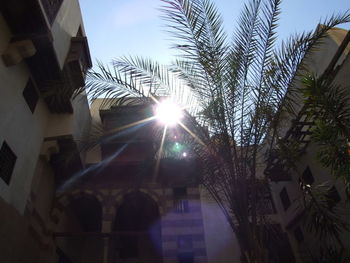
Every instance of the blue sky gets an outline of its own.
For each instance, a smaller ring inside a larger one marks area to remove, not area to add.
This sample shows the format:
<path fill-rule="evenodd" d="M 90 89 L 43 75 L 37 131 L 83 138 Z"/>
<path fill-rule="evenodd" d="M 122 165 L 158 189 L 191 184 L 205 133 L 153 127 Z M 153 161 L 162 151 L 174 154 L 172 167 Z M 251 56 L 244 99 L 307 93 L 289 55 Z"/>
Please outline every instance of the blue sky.
<path fill-rule="evenodd" d="M 114 58 L 128 55 L 150 57 L 163 63 L 168 63 L 171 59 L 174 51 L 170 49 L 171 42 L 168 35 L 164 30 L 164 22 L 160 17 L 161 12 L 157 9 L 162 5 L 161 0 L 80 0 L 80 4 L 82 11 L 85 28 L 89 43 L 91 55 L 94 63 L 98 59 L 104 62 L 109 62 Z M 350 0 L 284 0 L 281 7 L 282 11 L 279 23 L 278 34 L 280 39 L 284 39 L 294 33 L 313 29 L 321 19 L 336 13 L 343 12 L 350 8 Z M 226 31 L 230 35 L 235 27 L 235 23 L 245 2 L 241 0 L 213 0 L 216 4 L 223 17 Z M 343 28 L 350 29 L 349 23 Z"/>

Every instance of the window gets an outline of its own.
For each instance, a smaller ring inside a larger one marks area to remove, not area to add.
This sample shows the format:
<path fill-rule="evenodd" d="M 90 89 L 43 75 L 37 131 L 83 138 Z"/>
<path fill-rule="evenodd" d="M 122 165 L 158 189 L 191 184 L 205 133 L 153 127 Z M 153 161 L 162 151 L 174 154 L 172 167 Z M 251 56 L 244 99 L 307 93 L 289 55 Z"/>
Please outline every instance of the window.
<path fill-rule="evenodd" d="M 284 187 L 280 193 L 280 198 L 282 202 L 282 204 L 284 208 L 284 210 L 286 210 L 290 207 L 291 203 L 290 199 L 287 192 L 286 188 Z"/>
<path fill-rule="evenodd" d="M 194 257 L 193 252 L 181 252 L 183 253 L 178 253 L 178 259 L 179 263 L 194 263 Z"/>
<path fill-rule="evenodd" d="M 184 187 L 177 187 L 173 188 L 173 194 L 175 199 L 179 199 L 187 197 L 187 189 Z"/>
<path fill-rule="evenodd" d="M 34 84 L 32 80 L 30 78 L 23 92 L 23 94 L 24 98 L 32 113 L 33 113 L 37 104 L 39 97 Z"/>
<path fill-rule="evenodd" d="M 174 204 L 175 212 L 178 213 L 185 213 L 189 212 L 188 200 L 174 200 Z"/>
<path fill-rule="evenodd" d="M 311 171 L 308 165 L 307 167 L 304 171 L 300 180 L 300 184 L 303 185 L 312 185 L 314 182 L 315 181 Z"/>
<path fill-rule="evenodd" d="M 259 197 L 257 202 L 256 203 L 257 210 L 259 214 L 263 215 L 272 214 L 276 213 L 276 212 L 270 190 L 268 187 L 264 187 L 260 189 L 259 190 L 258 197 Z M 252 200 L 249 201 L 252 202 Z"/>
<path fill-rule="evenodd" d="M 0 178 L 7 184 L 11 183 L 10 182 L 13 171 L 17 157 L 16 156 L 6 142 L 3 142 L 3 143 L 0 150 Z"/>
<path fill-rule="evenodd" d="M 184 187 L 175 187 L 177 188 L 173 188 L 174 204 L 174 208 L 175 212 L 180 213 L 185 213 L 189 212 L 189 209 L 187 197 L 187 189 Z"/>
<path fill-rule="evenodd" d="M 50 24 L 52 25 L 55 19 L 58 12 L 63 1 L 64 0 L 41 0 L 41 2 L 43 6 Z"/>
<path fill-rule="evenodd" d="M 298 243 L 302 243 L 304 240 L 304 236 L 302 231 L 300 227 L 297 227 L 294 231 L 294 236 Z"/>
<path fill-rule="evenodd" d="M 188 251 L 193 249 L 192 236 L 190 235 L 180 235 L 177 240 L 178 250 L 184 251 Z"/>
<path fill-rule="evenodd" d="M 328 190 L 326 196 L 329 209 L 332 209 L 335 205 L 341 201 L 341 198 L 335 186 L 334 186 L 329 189 Z"/>

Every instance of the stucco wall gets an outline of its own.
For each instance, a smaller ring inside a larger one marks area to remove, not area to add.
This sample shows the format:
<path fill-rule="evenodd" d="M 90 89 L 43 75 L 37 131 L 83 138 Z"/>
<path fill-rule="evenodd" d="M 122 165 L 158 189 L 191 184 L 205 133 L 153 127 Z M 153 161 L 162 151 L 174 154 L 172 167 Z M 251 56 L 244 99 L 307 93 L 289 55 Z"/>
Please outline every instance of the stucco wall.
<path fill-rule="evenodd" d="M 207 252 L 208 263 L 240 263 L 240 249 L 237 241 L 233 233 L 231 228 L 226 219 L 223 213 L 218 206 L 215 201 L 211 198 L 209 194 L 205 189 L 201 189 L 201 203 L 206 246 Z"/>
<path fill-rule="evenodd" d="M 52 26 L 53 43 L 55 48 L 59 63 L 61 68 L 63 68 L 66 56 L 70 47 L 71 37 L 76 36 L 80 26 L 82 26 L 82 18 L 79 4 L 78 0 L 70 0 L 68 1 L 63 1 L 62 5 L 60 9 Z"/>
<path fill-rule="evenodd" d="M 34 113 L 31 112 L 23 97 L 22 93 L 25 87 L 29 77 L 29 70 L 24 62 L 14 66 L 6 67 L 0 58 L 0 81 L 1 85 L 0 108 L 0 145 L 5 140 L 16 155 L 17 158 L 11 181 L 9 185 L 0 180 L 0 196 L 17 208 L 20 213 L 23 213 L 30 187 L 32 178 L 42 142 L 47 121 L 48 111 L 44 101 L 40 99 L 35 109 Z M 2 16 L 0 14 L 0 55 L 6 49 L 11 37 L 11 34 L 7 25 Z"/>
<path fill-rule="evenodd" d="M 31 185 L 35 167 L 37 163 L 40 150 L 44 137 L 52 137 L 72 134 L 75 139 L 79 140 L 86 134 L 86 130 L 90 124 L 90 114 L 87 99 L 83 95 L 76 98 L 73 103 L 74 114 L 51 114 L 42 98 L 40 98 L 33 114 L 30 110 L 22 94 L 30 75 L 29 69 L 24 61 L 16 65 L 8 67 L 5 66 L 2 59 L 0 59 L 0 81 L 1 85 L 0 108 L 0 146 L 5 140 L 17 157 L 15 166 L 9 186 L 2 180 L 0 180 L 0 197 L 15 207 L 21 213 L 23 213 Z M 52 27 L 52 32 L 54 39 L 54 45 L 62 68 L 70 45 L 70 38 L 76 34 L 82 21 L 79 4 L 77 0 L 63 1 L 61 8 Z M 4 18 L 0 14 L 0 54 L 2 54 L 7 47 L 12 36 Z"/>
<path fill-rule="evenodd" d="M 296 215 L 296 209 L 301 207 L 301 196 L 299 184 L 299 178 L 308 165 L 315 180 L 314 185 L 325 183 L 329 186 L 334 185 L 342 198 L 340 205 L 343 209 L 348 210 L 349 206 L 345 203 L 344 182 L 336 181 L 334 177 L 330 175 L 330 170 L 324 167 L 317 159 L 318 146 L 314 143 L 310 143 L 307 148 L 305 154 L 301 156 L 297 163 L 296 170 L 292 174 L 292 180 L 288 182 L 271 183 L 271 185 L 276 207 L 281 219 L 282 226 L 286 227 Z M 322 45 L 317 50 L 309 60 L 309 70 L 314 73 L 320 76 L 330 63 L 347 31 L 339 29 L 335 29 L 335 31 L 330 34 L 332 38 L 325 39 Z M 297 222 L 292 228 L 288 230 L 290 240 L 294 251 L 296 252 L 297 262 L 302 262 L 303 256 L 307 249 L 312 249 L 315 240 L 305 229 L 303 232 L 305 241 L 299 245 L 294 235 L 293 231 L 298 225 L 302 226 L 302 222 Z M 350 44 L 340 57 L 336 65 L 341 67 L 335 78 L 335 83 L 342 85 L 345 89 L 350 89 L 349 82 L 350 58 L 349 54 Z M 279 194 L 285 186 L 290 200 L 292 204 L 285 212 Z M 350 243 L 350 236 L 347 232 L 341 236 L 346 246 Z M 288 130 L 290 126 L 289 119 L 283 129 Z M 344 217 L 345 221 L 349 221 L 349 218 Z"/>
<path fill-rule="evenodd" d="M 73 139 L 80 140 L 88 133 L 91 122 L 90 112 L 88 103 L 85 94 L 81 94 L 72 100 L 73 114 L 68 113 L 62 114 L 50 114 L 50 116 L 45 135 L 45 137 L 55 137 L 67 135 L 73 135 Z"/>
<path fill-rule="evenodd" d="M 99 113 L 100 107 L 103 100 L 104 99 L 97 99 L 90 104 L 91 123 L 91 136 L 98 135 L 101 125 L 101 121 Z M 101 148 L 98 144 L 87 153 L 86 154 L 86 163 L 98 163 L 102 159 L 101 152 Z"/>

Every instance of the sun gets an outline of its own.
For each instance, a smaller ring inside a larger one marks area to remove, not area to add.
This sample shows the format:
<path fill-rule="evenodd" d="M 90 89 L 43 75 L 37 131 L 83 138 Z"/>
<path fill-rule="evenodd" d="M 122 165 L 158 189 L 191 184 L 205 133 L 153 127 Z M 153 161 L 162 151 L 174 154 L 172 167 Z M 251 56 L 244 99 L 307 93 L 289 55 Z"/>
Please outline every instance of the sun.
<path fill-rule="evenodd" d="M 158 104 L 155 110 L 155 117 L 163 124 L 167 126 L 173 126 L 177 124 L 181 119 L 183 116 L 183 112 L 181 108 L 176 104 L 170 100 L 164 100 Z"/>

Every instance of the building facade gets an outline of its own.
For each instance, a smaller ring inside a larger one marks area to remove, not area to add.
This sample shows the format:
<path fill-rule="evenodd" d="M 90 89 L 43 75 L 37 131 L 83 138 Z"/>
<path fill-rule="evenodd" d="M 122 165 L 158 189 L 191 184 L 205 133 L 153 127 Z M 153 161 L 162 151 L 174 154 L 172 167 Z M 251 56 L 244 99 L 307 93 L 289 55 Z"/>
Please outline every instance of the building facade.
<path fill-rule="evenodd" d="M 186 152 L 185 146 L 181 141 L 184 132 L 175 127 L 167 132 L 163 150 L 159 150 L 164 127 L 159 125 L 155 120 L 149 120 L 154 114 L 154 104 L 141 100 L 134 105 L 112 107 L 112 103 L 99 98 L 91 104 L 92 118 L 98 144 L 90 149 L 86 157 L 87 169 L 82 173 L 78 173 L 68 184 L 64 184 L 53 212 L 58 224 L 63 226 L 66 220 L 73 221 L 71 211 L 83 227 L 63 233 L 64 227 L 55 234 L 57 242 L 73 243 L 79 240 L 89 247 L 89 256 L 82 262 L 207 262 L 206 248 L 199 187 L 195 179 L 198 174 L 196 163 Z"/>
<path fill-rule="evenodd" d="M 85 95 L 71 96 L 84 85 L 85 72 L 92 65 L 78 0 L 18 0 L 13 1 L 2 1 L 0 5 L 0 78 L 1 82 L 0 113 L 0 244 L 1 262 L 138 262 L 146 262 L 207 262 L 207 257 L 199 188 L 195 176 L 197 172 L 195 162 L 189 158 L 163 158 L 157 165 L 157 174 L 154 170 L 156 147 L 159 143 L 149 134 L 153 126 L 142 125 L 138 130 L 141 135 L 130 134 L 110 140 L 85 154 L 82 150 L 86 139 L 93 131 L 94 124 L 98 123 L 106 134 L 126 121 L 135 120 L 150 113 L 144 106 L 128 109 L 121 115 L 113 108 L 101 108 L 98 101 L 90 109 Z"/>
<path fill-rule="evenodd" d="M 304 211 L 302 204 L 302 187 L 320 187 L 327 190 L 330 204 L 341 211 L 350 211 L 345 192 L 345 186 L 343 181 L 335 179 L 328 168 L 324 167 L 319 161 L 317 156 L 321 146 L 311 140 L 311 130 L 314 125 L 314 120 L 306 116 L 303 103 L 301 101 L 303 97 L 299 97 L 300 101 L 296 106 L 297 112 L 296 116 L 286 115 L 283 124 L 281 139 L 285 141 L 297 142 L 303 150 L 299 159 L 295 164 L 295 169 L 288 169 L 283 160 L 276 155 L 272 157 L 265 172 L 269 177 L 271 181 L 271 189 L 276 207 L 283 229 L 287 233 L 296 258 L 296 262 L 311 262 L 312 256 L 319 256 L 321 246 L 326 245 L 312 234 L 305 224 L 305 215 L 311 211 Z M 334 83 L 341 86 L 345 89 L 349 90 L 350 55 L 349 57 L 350 43 L 349 45 L 350 37 L 349 31 L 343 29 L 335 28 L 329 31 L 328 36 L 312 55 L 308 59 L 307 66 L 309 71 L 319 77 L 326 72 L 334 77 Z M 344 255 L 348 257 L 350 238 L 349 233 L 343 231 L 339 238 L 344 245 Z M 349 223 L 349 219 L 346 212 L 341 214 L 344 221 Z M 296 81 L 296 86 L 301 87 L 301 83 Z M 336 245 L 336 241 L 332 243 Z"/>
<path fill-rule="evenodd" d="M 84 85 L 84 75 L 91 65 L 91 61 L 78 1 L 74 0 L 58 1 L 21 0 L 17 1 L 0 1 L 0 79 L 1 85 L 0 102 L 0 246 L 1 262 L 57 262 L 59 257 L 51 235 L 55 227 L 52 223 L 51 210 L 55 194 L 56 179 L 50 163 L 51 156 L 68 146 L 77 151 L 78 145 L 74 142 L 81 137 L 84 129 L 89 127 L 90 118 L 88 104 L 84 96 L 71 100 L 73 92 Z M 76 164 L 82 166 L 84 158 L 76 158 Z"/>
<path fill-rule="evenodd" d="M 121 262 L 214 263 L 240 262 L 239 247 L 230 227 L 218 207 L 198 184 L 200 167 L 187 147 L 184 131 L 177 128 L 168 129 L 166 143 L 162 142 L 164 128 L 151 119 L 154 105 L 147 100 L 125 105 L 116 105 L 113 101 L 97 100 L 89 106 L 85 93 L 72 97 L 84 84 L 84 79 L 87 69 L 91 67 L 91 60 L 78 0 L 8 0 L 0 3 L 0 188 L 0 262 L 107 263 Z M 298 176 L 301 175 L 316 184 L 329 179 L 328 172 L 315 161 L 315 145 L 309 143 L 303 160 L 297 165 L 300 173 L 286 174 L 282 171 L 270 174 L 271 186 L 277 213 L 272 217 L 275 223 L 281 222 L 282 229 L 289 239 L 295 255 L 295 262 L 307 262 L 304 249 L 313 239 L 304 230 L 292 201 L 300 195 Z M 322 50 L 311 60 L 310 65 L 320 75 L 330 63 L 338 68 L 336 80 L 341 86 L 349 83 L 349 33 L 336 28 L 325 42 Z M 289 125 L 291 121 L 286 117 L 286 134 L 297 127 L 301 136 L 308 136 L 303 127 Z M 340 182 L 333 182 L 339 197 L 339 203 L 344 201 L 344 190 Z M 91 142 L 97 142 L 87 151 L 83 149 Z M 347 244 L 348 236 L 341 237 Z"/>

